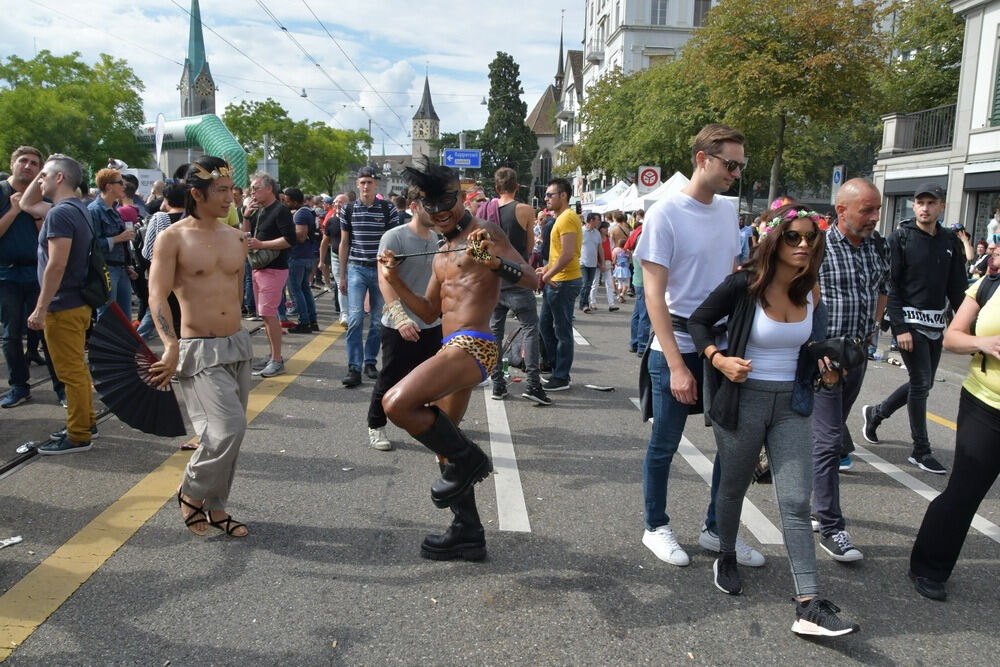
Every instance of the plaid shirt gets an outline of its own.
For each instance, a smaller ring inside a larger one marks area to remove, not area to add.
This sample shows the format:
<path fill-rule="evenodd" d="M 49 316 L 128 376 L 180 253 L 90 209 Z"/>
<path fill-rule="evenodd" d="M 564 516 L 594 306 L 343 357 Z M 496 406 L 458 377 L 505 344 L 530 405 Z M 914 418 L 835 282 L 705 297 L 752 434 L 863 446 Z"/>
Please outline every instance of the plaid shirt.
<path fill-rule="evenodd" d="M 866 339 L 877 330 L 878 324 L 874 319 L 878 297 L 888 293 L 889 264 L 872 238 L 866 239 L 856 248 L 836 225 L 832 225 L 826 233 L 826 253 L 819 272 L 822 300 L 827 305 L 829 317 L 827 337 L 854 336 Z"/>

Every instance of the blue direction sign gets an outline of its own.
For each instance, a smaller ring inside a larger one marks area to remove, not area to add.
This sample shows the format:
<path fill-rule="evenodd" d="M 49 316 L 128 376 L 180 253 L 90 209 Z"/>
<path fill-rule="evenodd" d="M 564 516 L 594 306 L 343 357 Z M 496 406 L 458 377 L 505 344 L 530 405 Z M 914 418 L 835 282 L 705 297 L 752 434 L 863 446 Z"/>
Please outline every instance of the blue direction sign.
<path fill-rule="evenodd" d="M 449 167 L 453 167 L 475 169 L 481 168 L 481 150 L 477 149 L 445 149 L 443 153 L 444 165 Z"/>

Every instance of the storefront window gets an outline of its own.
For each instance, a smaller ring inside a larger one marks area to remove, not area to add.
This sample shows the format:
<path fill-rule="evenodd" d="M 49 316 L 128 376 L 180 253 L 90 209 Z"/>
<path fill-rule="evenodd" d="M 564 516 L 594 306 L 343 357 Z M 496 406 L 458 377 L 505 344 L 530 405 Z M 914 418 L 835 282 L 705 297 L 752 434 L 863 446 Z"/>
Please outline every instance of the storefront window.
<path fill-rule="evenodd" d="M 985 237 L 986 231 L 986 227 L 1000 203 L 1000 191 L 988 191 L 976 193 L 976 208 L 973 221 L 969 221 L 973 223 L 972 238 L 977 240 Z"/>

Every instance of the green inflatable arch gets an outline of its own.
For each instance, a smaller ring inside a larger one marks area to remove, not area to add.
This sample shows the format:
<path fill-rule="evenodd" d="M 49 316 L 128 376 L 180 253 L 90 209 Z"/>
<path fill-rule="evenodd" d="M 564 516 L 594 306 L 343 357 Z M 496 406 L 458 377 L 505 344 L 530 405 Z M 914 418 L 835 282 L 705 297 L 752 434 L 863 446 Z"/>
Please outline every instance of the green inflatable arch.
<path fill-rule="evenodd" d="M 222 157 L 230 162 L 234 171 L 233 180 L 236 185 L 244 188 L 248 185 L 247 154 L 219 117 L 213 114 L 166 120 L 162 150 L 176 149 L 201 148 L 205 154 Z M 142 125 L 134 134 L 141 145 L 155 151 L 156 122 Z"/>

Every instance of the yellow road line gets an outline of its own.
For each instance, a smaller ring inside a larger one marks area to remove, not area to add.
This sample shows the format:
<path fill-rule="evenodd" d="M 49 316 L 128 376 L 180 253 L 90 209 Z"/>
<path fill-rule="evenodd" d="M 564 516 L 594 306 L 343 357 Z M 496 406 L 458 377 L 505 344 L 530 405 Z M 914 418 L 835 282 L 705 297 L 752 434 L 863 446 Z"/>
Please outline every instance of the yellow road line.
<path fill-rule="evenodd" d="M 955 422 L 948 420 L 927 411 L 926 415 L 928 419 L 939 424 L 949 428 L 952 430 L 957 430 L 957 425 Z"/>
<path fill-rule="evenodd" d="M 0 599 L 0 663 L 22 643 L 155 514 L 174 496 L 190 452 L 179 450 L 134 486 L 14 585 Z M 343 334 L 343 329 L 335 323 L 318 334 L 286 362 L 286 374 L 262 380 L 253 390 L 249 398 L 247 417 L 249 423 L 263 412 L 271 402 Z"/>

